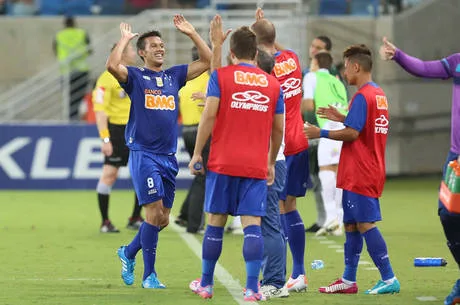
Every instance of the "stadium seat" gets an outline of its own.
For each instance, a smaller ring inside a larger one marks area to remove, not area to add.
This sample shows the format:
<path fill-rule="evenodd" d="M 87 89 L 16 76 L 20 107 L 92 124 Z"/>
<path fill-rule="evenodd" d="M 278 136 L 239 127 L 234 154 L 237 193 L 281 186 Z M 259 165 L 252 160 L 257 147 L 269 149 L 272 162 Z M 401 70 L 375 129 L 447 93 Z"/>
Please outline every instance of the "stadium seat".
<path fill-rule="evenodd" d="M 350 2 L 351 6 L 351 13 L 352 15 L 363 16 L 377 16 L 378 14 L 378 2 L 380 1 L 372 0 L 353 0 Z"/>
<path fill-rule="evenodd" d="M 94 0 L 66 0 L 65 3 L 64 10 L 66 15 L 90 15 L 92 14 L 91 10 L 91 6 L 94 4 Z"/>
<path fill-rule="evenodd" d="M 125 4 L 125 0 L 98 0 L 94 3 L 102 8 L 101 9 L 100 14 L 103 15 L 119 15 L 123 14 L 123 12 Z"/>
<path fill-rule="evenodd" d="M 348 5 L 346 0 L 321 0 L 319 6 L 319 15 L 343 15 L 347 14 L 347 7 Z"/>
<path fill-rule="evenodd" d="M 39 13 L 42 15 L 60 15 L 64 13 L 64 5 L 66 1 L 64 0 L 41 0 L 40 2 Z"/>

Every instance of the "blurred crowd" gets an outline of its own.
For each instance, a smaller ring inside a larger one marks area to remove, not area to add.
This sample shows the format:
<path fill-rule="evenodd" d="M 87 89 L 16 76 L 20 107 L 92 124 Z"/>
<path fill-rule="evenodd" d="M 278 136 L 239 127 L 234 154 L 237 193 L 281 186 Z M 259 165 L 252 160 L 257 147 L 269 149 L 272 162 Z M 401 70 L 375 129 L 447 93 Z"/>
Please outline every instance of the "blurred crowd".
<path fill-rule="evenodd" d="M 19 16 L 46 15 L 113 15 L 136 14 L 146 9 L 152 9 L 159 8 L 163 9 L 172 8 L 204 8 L 210 5 L 211 0 L 0 0 L 0 15 Z M 377 16 L 383 14 L 394 14 L 411 7 L 416 4 L 426 0 L 304 0 L 307 10 L 310 14 L 329 15 L 358 15 Z M 221 5 L 220 8 L 225 9 L 229 5 Z"/>

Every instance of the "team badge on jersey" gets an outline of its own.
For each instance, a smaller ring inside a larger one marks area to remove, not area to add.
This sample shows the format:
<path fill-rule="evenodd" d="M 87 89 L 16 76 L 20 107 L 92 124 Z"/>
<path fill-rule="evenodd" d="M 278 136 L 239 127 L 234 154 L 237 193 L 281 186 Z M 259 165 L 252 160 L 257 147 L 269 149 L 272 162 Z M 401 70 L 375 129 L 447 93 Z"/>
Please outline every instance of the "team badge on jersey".
<path fill-rule="evenodd" d="M 164 80 L 160 77 L 156 77 L 156 81 L 157 87 L 162 87 L 164 86 L 163 81 Z"/>

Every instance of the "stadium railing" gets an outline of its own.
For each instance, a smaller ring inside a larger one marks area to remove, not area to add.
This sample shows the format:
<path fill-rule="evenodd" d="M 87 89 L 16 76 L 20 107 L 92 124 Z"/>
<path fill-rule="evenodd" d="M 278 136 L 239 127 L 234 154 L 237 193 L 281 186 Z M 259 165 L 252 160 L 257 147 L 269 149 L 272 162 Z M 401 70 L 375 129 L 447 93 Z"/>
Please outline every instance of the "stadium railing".
<path fill-rule="evenodd" d="M 0 95 L 0 121 L 5 122 L 40 121 L 53 121 L 64 122 L 68 121 L 69 91 L 67 76 L 61 76 L 59 64 L 55 63 L 18 85 Z M 171 16 L 178 12 L 172 10 L 147 10 L 138 15 L 128 19 L 124 19 L 132 24 L 134 29 L 144 30 L 150 28 L 155 28 L 161 31 L 167 44 L 167 65 L 190 62 L 191 58 L 190 50 L 193 44 L 186 37 L 177 31 L 171 21 Z M 306 23 L 306 15 L 292 9 L 283 9 L 271 10 L 267 9 L 265 13 L 278 27 L 279 39 L 281 43 L 297 51 L 301 58 L 307 58 L 307 43 L 304 30 Z M 95 79 L 105 68 L 105 64 L 110 46 L 119 39 L 119 29 L 115 28 L 102 36 L 94 37 L 92 45 L 93 53 L 89 59 L 92 68 L 91 73 L 91 79 Z M 235 28 L 253 23 L 255 4 L 251 9 L 241 10 L 240 9 L 219 11 L 227 28 Z M 210 9 L 194 9 L 181 11 L 202 35 L 207 38 L 210 19 L 216 14 L 216 10 Z M 225 47 L 224 52 L 228 52 L 228 46 Z"/>

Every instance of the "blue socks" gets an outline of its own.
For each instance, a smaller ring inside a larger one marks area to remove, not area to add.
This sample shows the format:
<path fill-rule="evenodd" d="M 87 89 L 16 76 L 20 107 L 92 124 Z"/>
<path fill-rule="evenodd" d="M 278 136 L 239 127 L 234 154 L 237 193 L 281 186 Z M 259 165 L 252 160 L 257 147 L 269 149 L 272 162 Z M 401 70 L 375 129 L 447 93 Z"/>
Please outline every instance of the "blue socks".
<path fill-rule="evenodd" d="M 207 225 L 203 240 L 202 249 L 202 269 L 201 286 L 205 287 L 213 284 L 213 277 L 216 263 L 222 251 L 224 228 L 222 227 L 216 227 L 209 225 Z"/>
<path fill-rule="evenodd" d="M 345 270 L 343 274 L 343 279 L 351 282 L 356 282 L 356 277 L 360 256 L 363 246 L 363 238 L 358 230 L 355 232 L 346 232 L 346 241 L 344 245 L 344 250 Z"/>
<path fill-rule="evenodd" d="M 258 293 L 258 278 L 260 273 L 263 257 L 263 250 L 264 246 L 262 234 L 260 226 L 252 225 L 245 228 L 244 231 L 243 255 L 246 265 L 247 279 L 246 288 Z"/>
<path fill-rule="evenodd" d="M 132 241 L 125 249 L 125 256 L 129 259 L 134 259 L 139 250 L 142 248 L 141 243 L 141 232 L 145 222 L 143 222 L 138 232 Z"/>
<path fill-rule="evenodd" d="M 293 261 L 293 271 L 291 276 L 294 280 L 296 278 L 301 274 L 305 274 L 304 259 L 305 248 L 306 242 L 305 235 L 305 227 L 298 211 L 295 210 L 285 214 L 286 230 L 289 245 L 291 250 Z"/>
<path fill-rule="evenodd" d="M 144 270 L 143 281 L 152 273 L 156 273 L 154 268 L 156 257 L 156 251 L 158 240 L 158 236 L 159 228 L 158 226 L 154 226 L 146 222 L 145 221 L 140 229 L 140 241 L 142 248 L 143 257 L 144 265 Z M 134 240 L 136 241 L 137 235 Z"/>
<path fill-rule="evenodd" d="M 372 259 L 374 263 L 379 270 L 383 281 L 387 281 L 395 277 L 391 266 L 389 258 L 386 244 L 380 232 L 377 227 L 375 227 L 362 234 L 366 241 L 368 252 Z"/>

